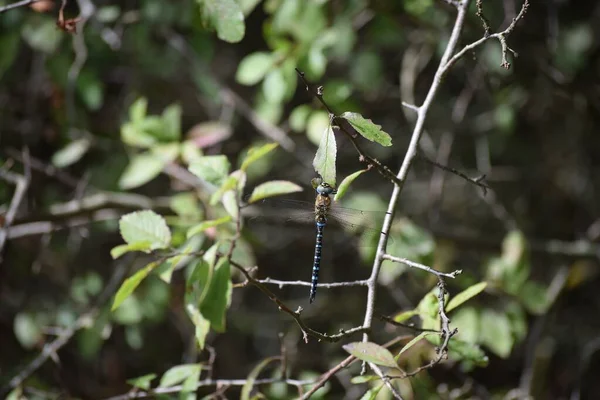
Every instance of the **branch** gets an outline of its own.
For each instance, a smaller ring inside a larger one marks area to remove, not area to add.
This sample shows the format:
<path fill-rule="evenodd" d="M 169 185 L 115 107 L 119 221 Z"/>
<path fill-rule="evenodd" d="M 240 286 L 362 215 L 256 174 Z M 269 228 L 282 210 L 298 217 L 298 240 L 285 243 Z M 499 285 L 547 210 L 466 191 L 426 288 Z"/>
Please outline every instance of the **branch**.
<path fill-rule="evenodd" d="M 280 288 L 286 286 L 311 286 L 313 283 L 306 281 L 284 281 L 268 278 L 260 280 L 256 280 L 257 282 L 265 284 L 271 284 L 278 285 Z M 348 287 L 357 286 L 366 286 L 369 282 L 366 280 L 358 280 L 356 281 L 343 282 L 323 283 L 318 283 L 317 287 L 322 288 Z"/>
<path fill-rule="evenodd" d="M 2 252 L 8 236 L 10 227 L 15 219 L 19 207 L 23 200 L 28 187 L 30 179 L 30 175 L 27 164 L 25 165 L 26 175 L 20 175 L 0 168 L 0 178 L 15 185 L 15 190 L 9 207 L 4 217 L 4 222 L 1 230 L 0 231 L 0 264 L 2 260 Z"/>
<path fill-rule="evenodd" d="M 348 122 L 336 116 L 335 114 L 323 98 L 323 90 L 322 86 L 319 86 L 316 91 L 311 89 L 310 85 L 306 79 L 305 74 L 296 67 L 296 71 L 300 78 L 306 86 L 306 90 L 316 97 L 329 113 L 330 117 L 345 134 L 352 144 L 359 155 L 359 159 L 361 162 L 365 162 L 377 170 L 380 174 L 394 183 L 398 184 L 400 183 L 390 169 L 377 160 L 367 155 L 360 147 L 356 139 L 355 140 L 356 134 L 351 133 L 348 128 Z"/>
<path fill-rule="evenodd" d="M 528 10 L 529 4 L 529 0 L 525 0 L 519 13 L 512 21 L 511 23 L 504 31 L 486 36 L 466 46 L 452 57 L 443 67 L 441 73 L 441 77 L 461 58 L 467 53 L 478 47 L 490 39 L 498 39 L 502 47 L 502 61 L 501 66 L 507 69 L 510 68 L 510 64 L 506 59 L 506 55 L 507 51 L 511 51 L 516 57 L 516 53 L 506 45 L 506 37 L 510 35 L 515 28 L 518 21 L 522 19 Z"/>
<path fill-rule="evenodd" d="M 113 273 L 103 292 L 100 294 L 95 303 L 96 305 L 92 307 L 78 318 L 73 325 L 63 330 L 54 341 L 45 345 L 40 354 L 29 363 L 24 369 L 11 379 L 7 385 L 1 391 L 7 391 L 11 390 L 18 386 L 46 362 L 48 358 L 55 356 L 57 351 L 69 342 L 76 332 L 83 328 L 92 326 L 102 307 L 110 298 L 116 290 L 125 275 L 127 268 L 122 266 L 114 269 Z"/>
<path fill-rule="evenodd" d="M 298 311 L 293 311 L 287 306 L 272 292 L 262 283 L 256 279 L 252 277 L 248 270 L 232 260 L 229 262 L 246 277 L 247 282 L 255 286 L 268 296 L 272 301 L 276 303 L 280 310 L 290 315 L 296 322 L 302 331 L 304 340 L 307 344 L 308 340 L 308 336 L 312 336 L 320 340 L 331 342 L 336 342 L 344 338 L 357 333 L 363 333 L 371 329 L 361 326 L 346 330 L 342 330 L 337 334 L 332 335 L 321 333 L 307 326 L 301 318 L 302 307 L 298 307 Z"/>
<path fill-rule="evenodd" d="M 462 270 L 456 270 L 450 273 L 446 273 L 438 271 L 430 267 L 423 264 L 417 263 L 404 258 L 396 257 L 385 253 L 382 257 L 383 260 L 389 260 L 394 262 L 403 264 L 410 267 L 419 269 L 424 270 L 435 275 L 439 277 L 443 277 L 454 278 L 458 275 L 462 273 Z"/>
<path fill-rule="evenodd" d="M 42 0 L 24 0 L 20 1 L 3 6 L 0 7 L 0 13 L 3 13 L 10 10 L 20 7 L 27 6 L 31 4 L 35 3 Z"/>
<path fill-rule="evenodd" d="M 433 80 L 423 104 L 418 109 L 417 118 L 406 154 L 397 177 L 400 183 L 395 185 L 388 206 L 382 229 L 383 233 L 380 237 L 371 275 L 369 279 L 366 310 L 363 324 L 364 328 L 370 328 L 372 324 L 374 313 L 377 280 L 383 262 L 388 239 L 397 204 L 412 163 L 417 154 L 419 141 L 423 133 L 425 121 L 430 107 L 439 89 L 444 74 L 447 69 L 448 61 L 455 50 L 465 21 L 466 14 L 470 4 L 470 0 L 465 0 L 457 6 L 457 17 L 447 46 L 441 59 Z M 363 336 L 363 342 L 369 341 L 369 336 L 367 332 Z"/>
<path fill-rule="evenodd" d="M 183 385 L 179 385 L 166 388 L 159 388 L 147 391 L 134 391 L 124 394 L 104 399 L 106 400 L 125 400 L 138 398 L 151 397 L 161 394 L 178 393 L 183 391 Z M 249 381 L 246 379 L 208 379 L 197 382 L 196 389 L 204 387 L 214 386 L 218 387 L 237 386 L 243 386 Z M 299 387 L 309 385 L 314 381 L 310 380 L 274 379 L 257 379 L 253 381 L 254 385 L 280 383 L 284 383 Z"/>

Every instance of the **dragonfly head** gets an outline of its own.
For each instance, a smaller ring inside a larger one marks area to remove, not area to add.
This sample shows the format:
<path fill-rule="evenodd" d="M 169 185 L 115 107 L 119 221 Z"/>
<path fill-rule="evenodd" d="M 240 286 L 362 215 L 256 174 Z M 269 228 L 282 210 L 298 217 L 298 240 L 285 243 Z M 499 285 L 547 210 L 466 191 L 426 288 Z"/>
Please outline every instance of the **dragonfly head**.
<path fill-rule="evenodd" d="M 316 190 L 317 194 L 327 196 L 331 195 L 336 193 L 336 190 L 329 184 L 325 182 L 321 182 L 316 188 Z"/>

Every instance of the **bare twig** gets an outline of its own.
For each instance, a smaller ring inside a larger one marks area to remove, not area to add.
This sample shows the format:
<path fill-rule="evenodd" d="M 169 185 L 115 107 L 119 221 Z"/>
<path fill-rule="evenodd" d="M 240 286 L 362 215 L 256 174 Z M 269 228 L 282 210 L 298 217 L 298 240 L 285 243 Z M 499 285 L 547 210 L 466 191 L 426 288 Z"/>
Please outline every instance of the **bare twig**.
<path fill-rule="evenodd" d="M 485 16 L 483 13 L 483 9 L 482 0 L 477 0 L 476 3 L 477 12 L 476 14 L 480 19 L 484 28 L 484 37 L 486 37 L 490 35 L 490 29 L 489 21 Z"/>
<path fill-rule="evenodd" d="M 353 145 L 359 156 L 360 161 L 365 162 L 371 167 L 375 168 L 382 176 L 396 184 L 400 183 L 390 169 L 377 160 L 367 155 L 361 148 L 355 138 L 356 134 L 351 133 L 348 128 L 348 122 L 338 117 L 324 100 L 322 87 L 318 87 L 316 90 L 312 89 L 303 72 L 296 68 L 296 71 L 298 75 L 303 82 L 306 88 L 325 108 L 328 112 L 332 121 L 336 123 L 339 128 L 343 132 Z"/>
<path fill-rule="evenodd" d="M 108 301 L 122 280 L 125 275 L 127 268 L 122 266 L 115 268 L 110 280 L 95 302 L 96 305 L 92 307 L 78 318 L 73 325 L 63 330 L 54 341 L 45 345 L 40 354 L 29 363 L 24 369 L 11 379 L 7 385 L 3 390 L 11 390 L 19 385 L 45 363 L 50 357 L 54 357 L 59 349 L 66 345 L 79 330 L 93 325 L 104 304 Z"/>
<path fill-rule="evenodd" d="M 265 284 L 271 284 L 278 285 L 280 288 L 286 286 L 311 286 L 313 283 L 306 281 L 285 281 L 268 278 L 263 279 L 255 281 Z M 366 286 L 368 282 L 367 280 L 358 280 L 356 281 L 341 282 L 325 283 L 319 283 L 317 286 L 320 288 L 351 287 L 354 286 Z"/>
<path fill-rule="evenodd" d="M 452 56 L 442 68 L 441 77 L 460 59 L 465 55 L 481 45 L 490 39 L 496 39 L 500 41 L 502 48 L 503 55 L 502 66 L 507 69 L 511 66 L 506 60 L 506 52 L 510 51 L 514 53 L 506 44 L 505 38 L 510 35 L 515 28 L 518 21 L 519 21 L 523 18 L 527 11 L 529 6 L 529 0 L 525 0 L 518 15 L 513 19 L 511 23 L 504 31 L 486 36 L 466 46 L 461 50 Z"/>
<path fill-rule="evenodd" d="M 293 311 L 288 307 L 272 292 L 262 283 L 252 277 L 249 271 L 245 268 L 232 260 L 231 264 L 241 272 L 246 278 L 247 282 L 255 286 L 268 296 L 272 301 L 276 303 L 280 310 L 290 315 L 296 322 L 302 331 L 303 335 L 304 341 L 308 343 L 308 336 L 312 336 L 320 340 L 323 340 L 329 342 L 336 342 L 344 338 L 357 333 L 363 333 L 371 329 L 361 326 L 346 330 L 342 330 L 337 334 L 327 334 L 321 333 L 307 326 L 301 318 L 301 307 L 297 311 Z"/>
<path fill-rule="evenodd" d="M 462 270 L 456 270 L 450 273 L 446 273 L 438 271 L 428 266 L 418 263 L 411 261 L 407 259 L 393 256 L 385 253 L 382 257 L 383 260 L 389 260 L 394 262 L 403 264 L 410 267 L 419 269 L 424 270 L 435 275 L 439 277 L 443 277 L 454 278 L 458 275 L 462 273 Z"/>
<path fill-rule="evenodd" d="M 19 207 L 23 200 L 29 184 L 30 178 L 29 166 L 26 163 L 25 168 L 26 174 L 22 175 L 0 168 L 0 178 L 15 185 L 15 190 L 9 207 L 4 217 L 4 222 L 0 231 L 0 263 L 2 260 L 2 252 L 8 236 L 9 229 L 15 219 Z"/>
<path fill-rule="evenodd" d="M 178 393 L 183 391 L 183 385 L 179 385 L 166 388 L 159 388 L 147 391 L 130 392 L 122 395 L 107 398 L 104 400 L 124 400 L 151 397 L 161 394 Z M 208 379 L 197 382 L 196 389 L 204 387 L 242 386 L 249 382 L 245 379 Z M 312 384 L 312 380 L 275 379 L 256 379 L 254 382 L 255 385 L 280 383 L 285 383 L 293 386 L 300 387 Z"/>
<path fill-rule="evenodd" d="M 3 13 L 10 10 L 20 7 L 26 6 L 37 2 L 42 0 L 21 0 L 23 1 L 19 1 L 3 6 L 0 7 L 0 13 Z"/>
<path fill-rule="evenodd" d="M 394 216 L 397 203 L 413 161 L 417 155 L 419 141 L 424 129 L 424 125 L 430 107 L 441 84 L 443 76 L 447 70 L 448 61 L 454 52 L 465 21 L 466 14 L 470 4 L 470 0 L 465 0 L 457 6 L 457 17 L 450 38 L 424 102 L 418 109 L 416 122 L 405 157 L 397 176 L 401 184 L 395 184 L 389 203 L 382 229 L 383 233 L 380 238 L 368 286 L 367 303 L 363 327 L 370 328 L 373 320 L 377 287 L 377 280 L 383 263 L 389 235 Z M 363 336 L 363 341 L 367 342 L 369 338 L 367 331 Z"/>

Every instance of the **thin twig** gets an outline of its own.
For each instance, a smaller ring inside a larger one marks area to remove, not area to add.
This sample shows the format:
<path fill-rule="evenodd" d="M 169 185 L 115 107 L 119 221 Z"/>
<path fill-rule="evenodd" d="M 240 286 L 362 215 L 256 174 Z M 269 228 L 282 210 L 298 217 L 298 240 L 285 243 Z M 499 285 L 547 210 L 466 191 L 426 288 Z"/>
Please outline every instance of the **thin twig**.
<path fill-rule="evenodd" d="M 104 399 L 106 400 L 124 400 L 149 397 L 161 394 L 178 393 L 183 391 L 183 384 L 166 388 L 159 388 L 147 391 L 143 391 L 131 392 L 124 394 Z M 249 381 L 246 379 L 207 379 L 198 382 L 195 389 L 214 386 L 216 387 L 229 386 L 243 386 Z M 280 383 L 284 383 L 295 386 L 300 387 L 312 384 L 315 381 L 309 380 L 277 379 L 256 379 L 254 382 L 255 385 Z"/>
<path fill-rule="evenodd" d="M 308 336 L 312 336 L 320 340 L 331 342 L 336 342 L 344 338 L 357 333 L 363 333 L 371 329 L 362 326 L 356 327 L 346 330 L 342 330 L 337 334 L 329 334 L 321 333 L 307 326 L 301 318 L 301 307 L 297 311 L 293 311 L 287 306 L 272 292 L 264 284 L 253 278 L 248 270 L 239 264 L 231 260 L 230 263 L 241 272 L 246 278 L 247 282 L 255 286 L 270 298 L 274 302 L 276 303 L 280 310 L 290 315 L 296 322 L 302 331 L 304 341 L 308 343 Z"/>
<path fill-rule="evenodd" d="M 505 68 L 509 68 L 511 64 L 506 61 L 506 51 L 508 50 L 512 51 L 506 44 L 505 40 L 507 36 L 509 36 L 515 28 L 518 21 L 519 21 L 523 18 L 527 11 L 529 6 L 529 0 L 525 0 L 519 13 L 512 21 L 510 25 L 504 31 L 486 36 L 466 46 L 449 59 L 442 67 L 440 77 L 443 77 L 448 70 L 460 59 L 465 55 L 481 45 L 490 39 L 496 39 L 500 41 L 503 53 L 503 60 L 501 65 Z"/>
<path fill-rule="evenodd" d="M 278 285 L 280 288 L 286 286 L 311 286 L 313 283 L 306 281 L 285 281 L 268 278 L 263 279 L 258 279 L 255 281 L 265 284 L 271 284 Z M 348 287 L 357 286 L 366 286 L 369 282 L 366 280 L 358 280 L 356 281 L 341 282 L 325 283 L 318 283 L 317 287 L 322 288 Z"/>
<path fill-rule="evenodd" d="M 417 155 L 419 142 L 424 129 L 424 124 L 431 106 L 441 84 L 443 76 L 447 69 L 448 61 L 455 50 L 465 21 L 466 14 L 470 4 L 470 0 L 464 0 L 457 8 L 457 15 L 451 35 L 433 80 L 423 104 L 418 109 L 417 118 L 406 154 L 397 177 L 401 184 L 395 184 L 389 203 L 382 229 L 383 233 L 380 238 L 368 286 L 367 303 L 363 327 L 370 328 L 373 320 L 377 287 L 377 280 L 383 263 L 389 235 L 398 201 L 413 161 Z M 363 336 L 364 343 L 370 340 L 367 331 Z"/>
<path fill-rule="evenodd" d="M 417 263 L 409 260 L 405 258 L 397 257 L 388 254 L 384 254 L 382 257 L 383 260 L 387 260 L 403 264 L 412 268 L 417 268 L 426 271 L 435 275 L 439 277 L 444 276 L 442 277 L 454 278 L 458 275 L 462 273 L 462 270 L 456 270 L 450 273 L 441 272 L 423 264 Z"/>
<path fill-rule="evenodd" d="M 91 308 L 77 319 L 74 324 L 62 331 L 55 340 L 45 345 L 39 355 L 35 358 L 23 369 L 17 375 L 13 377 L 2 391 L 6 391 L 11 390 L 19 385 L 45 363 L 50 357 L 54 357 L 57 351 L 67 344 L 80 329 L 93 325 L 104 304 L 109 300 L 124 277 L 127 270 L 124 266 L 115 268 L 110 280 Z"/>
<path fill-rule="evenodd" d="M 399 322 L 396 321 L 392 318 L 388 316 L 382 315 L 378 315 L 379 319 L 395 326 L 401 327 L 413 330 L 419 332 L 425 332 L 440 333 L 442 332 L 434 329 L 425 329 L 417 327 L 411 324 L 406 324 Z"/>
<path fill-rule="evenodd" d="M 9 229 L 15 219 L 18 209 L 22 202 L 30 182 L 30 172 L 28 164 L 25 164 L 25 175 L 22 175 L 0 168 L 0 178 L 15 185 L 15 190 L 9 207 L 4 217 L 4 222 L 1 230 L 0 231 L 0 262 L 1 264 L 3 249 L 8 237 Z"/>
<path fill-rule="evenodd" d="M 359 155 L 359 160 L 366 163 L 377 170 L 380 174 L 394 183 L 398 184 L 400 183 L 391 170 L 376 159 L 369 156 L 363 151 L 355 138 L 356 134 L 350 133 L 348 122 L 337 116 L 325 101 L 323 97 L 323 89 L 320 85 L 316 90 L 312 89 L 303 72 L 296 68 L 296 72 L 305 85 L 307 91 L 313 95 L 323 105 L 330 115 L 330 120 L 335 123 L 351 142 Z"/>
<path fill-rule="evenodd" d="M 24 0 L 20 1 L 3 6 L 0 7 L 0 13 L 1 13 L 20 7 L 26 6 L 37 2 L 42 0 Z"/>

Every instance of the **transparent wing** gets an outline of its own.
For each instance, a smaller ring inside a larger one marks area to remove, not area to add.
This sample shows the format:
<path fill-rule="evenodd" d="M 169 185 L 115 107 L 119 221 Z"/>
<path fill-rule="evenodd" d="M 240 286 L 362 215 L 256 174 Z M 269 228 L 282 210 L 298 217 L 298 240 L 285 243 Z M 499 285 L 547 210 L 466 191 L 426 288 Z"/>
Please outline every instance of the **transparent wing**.
<path fill-rule="evenodd" d="M 362 233 L 363 235 L 374 236 L 378 236 L 381 232 L 381 226 L 384 218 L 387 213 L 383 211 L 364 211 L 343 207 L 333 204 L 327 216 L 327 227 L 332 229 L 336 227 L 352 234 Z M 291 223 L 314 224 L 315 222 L 314 203 L 299 200 L 285 199 L 267 199 L 257 204 L 257 212 L 253 214 L 252 219 L 274 219 L 283 222 Z M 360 240 L 361 246 L 373 247 L 377 245 L 377 241 L 369 240 L 371 241 Z M 326 229 L 326 235 L 331 233 L 331 229 Z M 389 243 L 393 242 L 391 237 L 387 239 Z"/>

